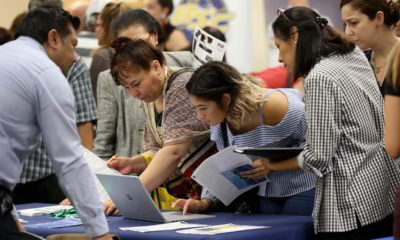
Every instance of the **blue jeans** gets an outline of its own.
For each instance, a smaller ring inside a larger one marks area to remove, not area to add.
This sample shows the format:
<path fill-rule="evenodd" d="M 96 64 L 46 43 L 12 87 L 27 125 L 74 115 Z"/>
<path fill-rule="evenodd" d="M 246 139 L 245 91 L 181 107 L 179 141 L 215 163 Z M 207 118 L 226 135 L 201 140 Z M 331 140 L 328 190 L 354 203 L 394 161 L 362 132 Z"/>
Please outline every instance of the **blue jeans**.
<path fill-rule="evenodd" d="M 270 197 L 272 198 L 264 197 L 259 197 L 259 212 L 263 214 L 280 215 L 298 215 L 311 216 L 314 204 L 315 192 L 315 188 L 314 188 L 307 191 L 299 193 L 295 195 L 287 197 Z"/>

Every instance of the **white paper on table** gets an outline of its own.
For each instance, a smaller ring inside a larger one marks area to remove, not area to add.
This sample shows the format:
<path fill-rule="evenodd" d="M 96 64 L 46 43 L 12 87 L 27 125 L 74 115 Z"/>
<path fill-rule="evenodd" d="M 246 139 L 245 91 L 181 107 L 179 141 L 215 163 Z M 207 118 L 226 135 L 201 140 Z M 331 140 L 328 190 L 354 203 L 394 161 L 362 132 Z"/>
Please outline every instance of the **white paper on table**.
<path fill-rule="evenodd" d="M 272 228 L 269 226 L 260 226 L 242 225 L 238 225 L 229 223 L 229 224 L 216 225 L 199 228 L 180 230 L 176 233 L 189 234 L 212 235 L 216 235 L 217 234 L 234 232 L 241 231 L 251 230 L 267 228 Z"/>
<path fill-rule="evenodd" d="M 49 206 L 34 208 L 18 210 L 17 212 L 21 215 L 28 216 L 38 216 L 52 213 L 59 210 L 63 210 L 66 209 L 66 210 L 74 208 L 72 207 L 74 206 L 66 205 L 55 205 L 53 206 Z"/>
<path fill-rule="evenodd" d="M 162 224 L 151 225 L 147 226 L 131 227 L 120 227 L 121 230 L 124 230 L 133 231 L 145 233 L 145 232 L 164 231 L 181 229 L 188 228 L 194 228 L 206 226 L 208 225 L 201 224 L 197 224 L 187 223 L 183 221 L 178 221 L 180 222 L 174 222 Z"/>
<path fill-rule="evenodd" d="M 226 43 L 214 37 L 198 27 L 196 27 L 193 34 L 192 51 L 194 55 L 194 59 L 193 66 L 196 68 L 202 65 L 207 62 L 212 61 L 222 61 L 226 50 Z"/>
<path fill-rule="evenodd" d="M 101 200 L 104 202 L 110 199 L 109 195 L 107 193 L 95 174 L 99 174 L 118 175 L 122 175 L 121 173 L 114 169 L 108 167 L 106 161 L 100 158 L 96 155 L 87 149 L 82 146 L 84 153 L 84 158 L 86 161 L 94 177 L 96 187 L 100 196 Z"/>
<path fill-rule="evenodd" d="M 221 173 L 231 170 L 240 166 L 252 164 L 252 160 L 245 155 L 233 152 L 234 146 L 231 146 L 213 155 L 207 159 L 196 169 L 192 175 L 192 178 L 206 189 L 208 190 L 226 205 L 228 205 L 241 194 L 253 188 L 265 183 L 268 180 L 263 178 L 261 182 L 246 185 L 241 188 L 237 188 L 234 183 L 229 180 L 223 175 Z"/>

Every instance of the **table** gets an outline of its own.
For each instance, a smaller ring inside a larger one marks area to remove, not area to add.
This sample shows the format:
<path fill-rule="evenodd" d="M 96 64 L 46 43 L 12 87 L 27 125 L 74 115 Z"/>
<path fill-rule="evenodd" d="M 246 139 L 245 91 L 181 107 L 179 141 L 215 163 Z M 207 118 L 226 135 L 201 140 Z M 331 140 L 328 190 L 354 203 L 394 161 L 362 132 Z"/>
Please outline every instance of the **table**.
<path fill-rule="evenodd" d="M 313 239 L 313 228 L 311 216 L 293 216 L 273 215 L 251 214 L 217 213 L 213 213 L 217 217 L 213 218 L 187 221 L 189 222 L 213 225 L 230 223 L 242 225 L 248 225 L 271 226 L 270 228 L 214 235 L 198 235 L 180 234 L 173 231 L 168 231 L 145 233 L 141 233 L 137 232 L 120 230 L 119 227 L 145 226 L 145 225 L 158 224 L 150 222 L 130 219 L 125 219 L 120 216 L 113 216 L 107 217 L 108 223 L 110 228 L 110 232 L 120 236 L 122 240 L 137 239 L 145 240 L 149 239 L 178 240 L 182 239 L 189 240 L 248 240 L 255 239 L 259 240 L 263 239 L 284 240 L 288 239 L 305 240 Z M 84 233 L 83 225 L 75 227 L 53 229 L 27 228 L 28 231 L 44 237 L 52 234 L 65 233 Z M 30 224 L 46 222 L 58 220 L 50 217 L 49 215 L 32 217 L 24 216 L 19 217 L 28 222 L 23 224 Z M 26 204 L 16 205 L 16 209 L 22 209 L 46 206 L 49 204 L 42 204 L 35 203 L 31 204 Z"/>

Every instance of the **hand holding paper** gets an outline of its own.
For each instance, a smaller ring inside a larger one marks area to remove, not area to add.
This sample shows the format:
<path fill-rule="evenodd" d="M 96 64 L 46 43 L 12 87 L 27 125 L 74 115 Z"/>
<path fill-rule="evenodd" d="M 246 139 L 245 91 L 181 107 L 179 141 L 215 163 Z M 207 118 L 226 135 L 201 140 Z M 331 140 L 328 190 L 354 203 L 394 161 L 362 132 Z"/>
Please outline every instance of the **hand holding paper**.
<path fill-rule="evenodd" d="M 210 157 L 201 164 L 192 175 L 192 178 L 213 194 L 226 205 L 228 205 L 236 198 L 243 193 L 266 182 L 266 178 L 254 179 L 249 179 L 240 175 L 240 172 L 244 170 L 252 170 L 252 162 L 246 155 L 233 152 L 234 147 L 229 147 Z"/>

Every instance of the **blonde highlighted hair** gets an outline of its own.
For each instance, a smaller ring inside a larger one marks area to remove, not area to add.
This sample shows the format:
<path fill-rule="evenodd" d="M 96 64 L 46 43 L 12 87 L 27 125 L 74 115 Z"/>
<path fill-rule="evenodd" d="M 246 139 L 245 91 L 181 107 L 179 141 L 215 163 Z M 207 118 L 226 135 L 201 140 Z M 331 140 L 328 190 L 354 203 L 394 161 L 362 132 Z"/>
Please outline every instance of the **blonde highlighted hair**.
<path fill-rule="evenodd" d="M 398 41 L 392 49 L 390 54 L 389 57 L 388 68 L 386 77 L 385 81 L 387 82 L 385 84 L 391 85 L 394 89 L 398 90 L 400 87 L 400 41 Z"/>
<path fill-rule="evenodd" d="M 221 109 L 227 108 L 223 105 L 222 98 L 225 93 L 231 95 L 231 101 L 227 109 L 228 114 L 226 120 L 232 128 L 239 129 L 254 116 L 254 113 L 259 111 L 259 105 L 261 101 L 265 90 L 256 83 L 255 79 L 249 76 L 240 74 L 235 68 L 223 62 L 209 62 L 198 68 L 193 74 L 186 86 L 189 94 L 208 100 L 216 102 Z"/>

